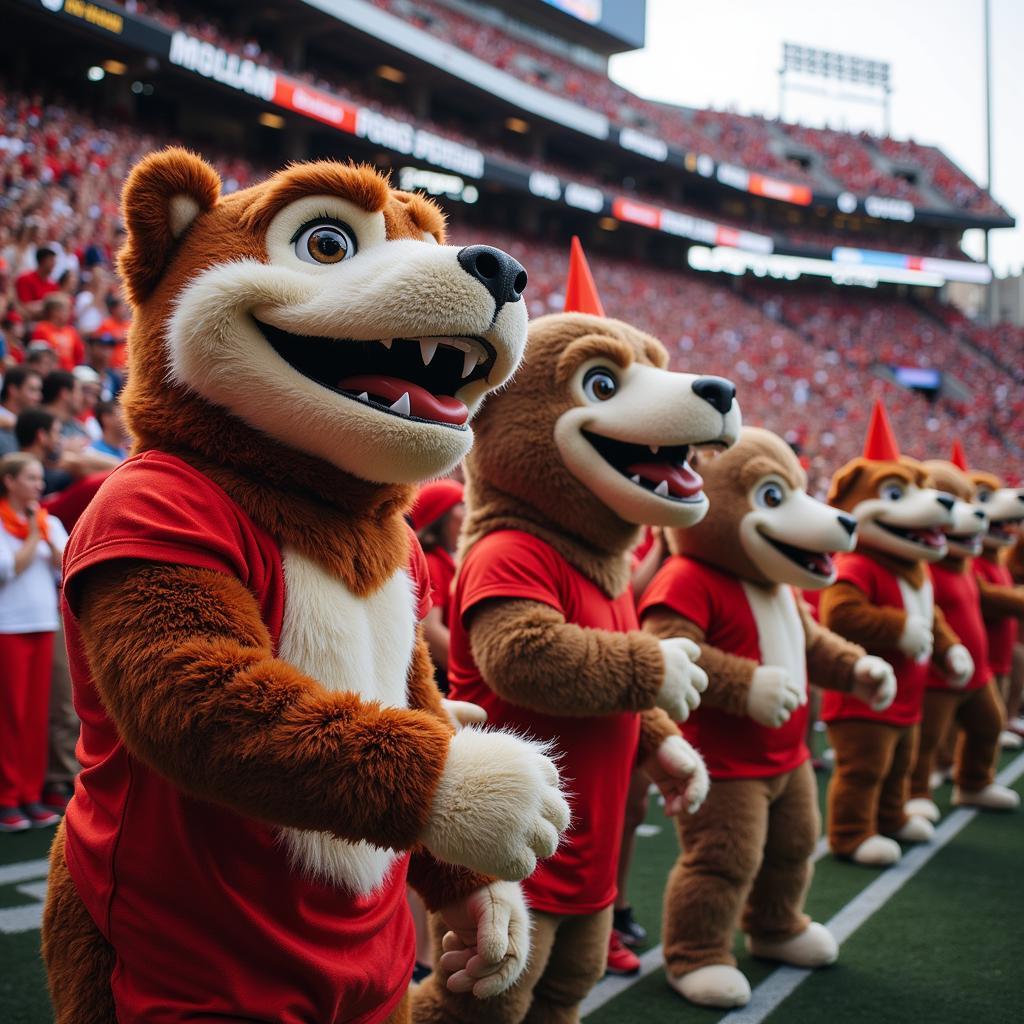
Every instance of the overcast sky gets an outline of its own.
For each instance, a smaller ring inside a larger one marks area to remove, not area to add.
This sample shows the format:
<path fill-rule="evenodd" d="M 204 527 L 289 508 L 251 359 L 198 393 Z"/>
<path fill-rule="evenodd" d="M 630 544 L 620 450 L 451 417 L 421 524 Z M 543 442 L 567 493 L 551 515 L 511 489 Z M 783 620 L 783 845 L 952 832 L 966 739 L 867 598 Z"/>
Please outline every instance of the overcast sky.
<path fill-rule="evenodd" d="M 732 108 L 740 112 L 777 116 L 779 104 L 778 70 L 784 41 L 890 62 L 892 80 L 892 135 L 937 145 L 978 182 L 985 181 L 984 55 L 983 0 L 663 0 L 648 0 L 647 48 L 612 58 L 611 77 L 641 96 L 698 107 Z M 1024 221 L 1024 0 L 990 0 L 992 29 L 993 193 L 1019 222 Z M 865 103 L 841 104 L 820 96 L 787 94 L 786 119 L 821 125 L 828 118 L 835 127 L 882 129 L 881 111 Z M 991 260 L 998 274 L 1018 273 L 1024 263 L 1024 227 L 991 233 Z M 979 239 L 968 237 L 970 252 L 980 256 Z"/>

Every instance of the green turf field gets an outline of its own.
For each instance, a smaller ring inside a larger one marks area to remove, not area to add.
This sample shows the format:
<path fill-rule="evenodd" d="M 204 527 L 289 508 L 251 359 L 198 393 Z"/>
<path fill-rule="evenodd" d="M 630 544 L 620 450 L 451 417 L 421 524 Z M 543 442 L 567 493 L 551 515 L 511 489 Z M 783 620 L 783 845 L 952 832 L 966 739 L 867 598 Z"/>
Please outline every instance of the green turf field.
<path fill-rule="evenodd" d="M 1006 816 L 977 815 L 866 919 L 844 943 L 838 965 L 810 975 L 768 1015 L 737 1016 L 691 1007 L 669 990 L 663 979 L 656 950 L 644 962 L 655 968 L 609 999 L 608 981 L 595 994 L 604 1003 L 586 1016 L 589 1024 L 714 1024 L 752 1024 L 763 1019 L 772 1024 L 905 1024 L 963 1024 L 1020 1024 L 1024 1019 L 1020 980 L 1024 946 L 1024 812 Z M 0 1024 L 45 1024 L 51 1017 L 38 950 L 38 920 L 44 886 L 45 858 L 52 830 L 0 837 Z M 637 913 L 657 943 L 662 885 L 676 853 L 675 831 L 653 805 L 637 848 L 629 892 Z M 808 904 L 809 913 L 823 921 L 864 903 L 863 891 L 886 874 L 832 861 L 827 855 L 818 862 Z M 788 973 L 751 960 L 737 943 L 737 956 L 753 987 L 766 980 L 765 992 Z M 938 793 L 939 806 L 948 807 L 948 786 Z M 1024 765 L 1005 755 L 1001 767 Z M 1024 773 L 1014 787 L 1024 795 Z"/>

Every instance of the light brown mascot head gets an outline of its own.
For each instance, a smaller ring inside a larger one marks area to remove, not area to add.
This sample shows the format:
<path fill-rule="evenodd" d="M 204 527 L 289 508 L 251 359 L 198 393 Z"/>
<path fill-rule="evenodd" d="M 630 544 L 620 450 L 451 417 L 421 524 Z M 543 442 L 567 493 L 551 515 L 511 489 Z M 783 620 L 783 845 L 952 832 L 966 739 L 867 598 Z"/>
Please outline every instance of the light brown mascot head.
<path fill-rule="evenodd" d="M 975 501 L 977 508 L 985 512 L 989 521 L 988 529 L 983 538 L 984 549 L 992 554 L 1014 543 L 1016 532 L 1024 521 L 1024 489 L 1007 487 L 999 477 L 991 473 L 971 470 L 968 475 L 975 489 Z"/>
<path fill-rule="evenodd" d="M 880 402 L 875 405 L 863 456 L 850 461 L 833 475 L 827 499 L 830 504 L 849 512 L 856 518 L 858 525 L 858 547 L 880 552 L 906 563 L 940 561 L 946 554 L 945 529 L 952 525 L 951 512 L 954 499 L 938 492 L 920 463 L 900 455 L 883 407 Z"/>
<path fill-rule="evenodd" d="M 744 427 L 737 444 L 726 452 L 698 461 L 711 507 L 704 521 L 688 530 L 671 530 L 668 540 L 671 551 L 716 566 L 739 578 L 763 585 L 790 584 L 806 589 L 820 589 L 835 581 L 836 572 L 831 553 L 854 550 L 856 519 L 813 498 L 806 493 L 807 477 L 791 448 L 783 439 L 765 429 Z"/>
<path fill-rule="evenodd" d="M 952 460 L 927 460 L 922 464 L 936 489 L 954 499 L 954 504 L 951 511 L 952 523 L 945 530 L 948 550 L 947 559 L 957 563 L 980 554 L 982 549 L 982 541 L 988 527 L 988 518 L 984 509 L 975 503 L 975 487 L 968 472 L 962 447 L 958 441 L 954 447 Z"/>
<path fill-rule="evenodd" d="M 509 255 L 487 246 L 446 247 L 442 214 L 428 199 L 392 190 L 386 179 L 369 167 L 327 162 L 293 165 L 252 188 L 221 197 L 218 174 L 198 156 L 174 148 L 148 157 L 134 169 L 125 186 L 123 204 L 128 237 L 119 262 L 134 309 L 130 343 L 131 375 L 124 406 L 139 447 L 198 453 L 211 463 L 241 469 L 285 491 L 314 492 L 330 503 L 347 502 L 355 508 L 368 495 L 392 494 L 389 507 L 403 505 L 411 495 L 409 483 L 446 473 L 466 454 L 473 439 L 468 422 L 487 392 L 510 377 L 526 345 L 525 272 Z"/>

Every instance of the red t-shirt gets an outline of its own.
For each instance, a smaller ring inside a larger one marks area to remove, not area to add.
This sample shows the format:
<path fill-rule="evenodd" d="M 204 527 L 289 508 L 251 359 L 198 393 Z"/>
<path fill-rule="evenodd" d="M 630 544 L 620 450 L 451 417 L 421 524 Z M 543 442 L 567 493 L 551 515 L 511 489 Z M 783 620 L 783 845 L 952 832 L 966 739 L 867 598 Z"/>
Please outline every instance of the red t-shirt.
<path fill-rule="evenodd" d="M 999 675 L 1004 675 L 1010 672 L 1012 667 L 1012 651 L 1018 635 L 1018 619 L 1012 616 L 985 616 L 984 620 L 988 636 L 989 652 L 989 662 L 993 672 Z M 1009 569 L 1002 564 L 983 557 L 972 559 L 972 567 L 976 576 L 993 585 L 1014 587 L 1015 583 Z"/>
<path fill-rule="evenodd" d="M 71 324 L 59 327 L 47 321 L 38 323 L 32 335 L 32 339 L 46 341 L 57 353 L 59 368 L 69 371 L 84 362 L 85 356 L 84 344 L 77 330 Z"/>
<path fill-rule="evenodd" d="M 662 605 L 692 622 L 705 633 L 705 643 L 720 650 L 762 663 L 756 622 L 740 579 L 719 569 L 684 556 L 672 556 L 662 565 L 644 594 L 639 607 L 641 621 L 645 613 Z M 805 703 L 779 728 L 766 727 L 745 715 L 737 715 L 701 704 L 680 727 L 686 739 L 701 752 L 712 779 L 756 778 L 773 777 L 793 770 L 810 757 L 805 738 L 809 706 Z"/>
<path fill-rule="evenodd" d="M 883 712 L 875 711 L 868 704 L 849 694 L 828 690 L 823 692 L 821 717 L 825 722 L 848 719 L 875 720 L 898 726 L 911 726 L 921 719 L 924 693 L 929 672 L 929 660 L 911 661 L 897 647 L 881 648 L 867 646 L 868 653 L 884 658 L 893 667 L 897 680 L 897 693 L 893 704 Z M 903 608 L 904 604 L 897 576 L 868 556 L 859 552 L 838 554 L 837 559 L 837 580 L 851 583 L 864 593 L 873 606 Z M 832 628 L 826 621 L 825 626 Z"/>
<path fill-rule="evenodd" d="M 491 533 L 470 548 L 457 574 L 453 598 L 448 678 L 451 698 L 473 702 L 487 709 L 489 725 L 508 728 L 553 743 L 567 787 L 573 825 L 554 856 L 539 863 L 534 873 L 523 883 L 531 908 L 553 914 L 590 914 L 614 902 L 619 848 L 629 780 L 636 756 L 639 734 L 639 714 L 621 713 L 597 716 L 550 716 L 525 709 L 498 696 L 482 678 L 472 656 L 466 625 L 473 607 L 489 599 L 525 599 L 551 605 L 570 623 L 603 631 L 625 632 L 639 628 L 631 588 L 612 600 L 543 541 L 523 532 L 510 530 Z"/>
<path fill-rule="evenodd" d="M 15 280 L 15 287 L 17 298 L 23 303 L 33 303 L 58 290 L 59 285 L 40 275 L 36 269 L 19 274 Z"/>
<path fill-rule="evenodd" d="M 119 952 L 112 982 L 119 1020 L 159 1022 L 225 1017 L 300 1023 L 373 1024 L 385 1020 L 406 990 L 414 961 L 413 926 L 404 895 L 408 856 L 398 861 L 382 887 L 368 896 L 356 895 L 293 870 L 276 828 L 190 796 L 127 751 L 98 696 L 84 655 L 74 607 L 76 580 L 86 568 L 114 559 L 130 558 L 209 569 L 236 577 L 252 592 L 277 650 L 286 596 L 280 546 L 207 477 L 174 456 L 149 451 L 122 464 L 110 474 L 76 526 L 65 553 L 63 612 L 76 706 L 83 725 L 77 751 L 82 767 L 66 817 L 68 867 L 96 925 Z M 410 569 L 422 613 L 428 608 L 422 550 L 414 542 Z"/>
<path fill-rule="evenodd" d="M 456 572 L 455 563 L 450 553 L 442 547 L 436 547 L 425 553 L 430 583 L 430 593 L 432 606 L 440 608 L 442 612 L 442 621 L 445 626 L 449 626 L 451 591 Z"/>
<path fill-rule="evenodd" d="M 988 658 L 988 639 L 980 607 L 980 595 L 976 578 L 966 566 L 961 572 L 940 563 L 929 566 L 933 583 L 935 602 L 944 614 L 950 626 L 970 653 L 974 661 L 975 671 L 964 692 L 985 686 L 993 675 Z M 945 675 L 932 664 L 927 685 L 929 689 L 952 689 Z"/>

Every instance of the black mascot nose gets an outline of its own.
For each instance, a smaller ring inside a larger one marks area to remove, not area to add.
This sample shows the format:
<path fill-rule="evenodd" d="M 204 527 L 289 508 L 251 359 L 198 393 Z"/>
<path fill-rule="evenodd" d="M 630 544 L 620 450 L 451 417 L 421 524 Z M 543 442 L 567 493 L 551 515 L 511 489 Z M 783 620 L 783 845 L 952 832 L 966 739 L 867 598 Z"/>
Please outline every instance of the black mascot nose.
<path fill-rule="evenodd" d="M 849 535 L 853 535 L 857 526 L 857 520 L 853 517 L 843 513 L 839 513 L 837 517 L 840 524 L 846 531 Z"/>
<path fill-rule="evenodd" d="M 527 284 L 527 273 L 521 264 L 508 254 L 497 248 L 484 245 L 467 246 L 460 250 L 457 257 L 459 263 L 468 274 L 482 283 L 495 300 L 498 310 L 504 304 L 519 301 Z"/>
<path fill-rule="evenodd" d="M 939 495 L 937 498 L 938 503 L 949 511 L 953 509 L 956 500 L 952 497 L 947 495 Z"/>
<path fill-rule="evenodd" d="M 724 415 L 730 410 L 736 391 L 735 385 L 731 381 L 715 376 L 702 376 L 692 383 L 692 389 L 698 396 L 709 403 L 718 411 Z"/>
<path fill-rule="evenodd" d="M 986 515 L 985 511 L 978 510 L 974 510 L 974 516 L 979 519 L 985 519 Z"/>

